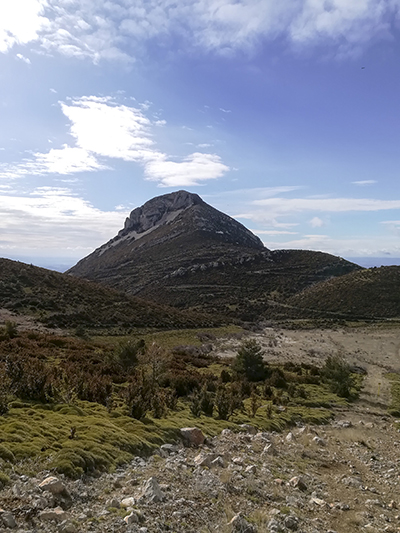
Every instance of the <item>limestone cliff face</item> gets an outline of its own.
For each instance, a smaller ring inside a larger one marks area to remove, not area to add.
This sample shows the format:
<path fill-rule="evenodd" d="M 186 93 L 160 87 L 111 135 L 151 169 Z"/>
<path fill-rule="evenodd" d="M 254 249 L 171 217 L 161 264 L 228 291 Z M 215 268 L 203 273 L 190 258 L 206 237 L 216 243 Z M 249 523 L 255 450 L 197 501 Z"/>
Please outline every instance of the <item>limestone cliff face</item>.
<path fill-rule="evenodd" d="M 117 275 L 122 275 L 120 267 L 129 263 L 134 270 L 145 267 L 163 277 L 182 267 L 187 267 L 191 264 L 209 262 L 221 257 L 243 255 L 243 253 L 266 250 L 261 240 L 240 223 L 204 202 L 198 195 L 182 190 L 151 199 L 142 206 L 134 209 L 125 221 L 124 228 L 112 239 L 97 249 L 68 271 L 72 275 L 109 282 Z M 143 285 L 146 279 L 153 276 L 148 272 L 142 278 L 139 284 Z M 118 285 L 126 283 L 132 287 L 128 279 L 124 281 L 118 278 Z"/>
<path fill-rule="evenodd" d="M 181 212 L 186 209 L 198 204 L 203 203 L 199 196 L 185 191 L 178 191 L 178 192 L 165 195 L 154 198 L 144 204 L 144 205 L 133 210 L 125 222 L 124 229 L 120 231 L 118 235 L 123 236 L 127 234 L 132 230 L 140 234 L 150 229 L 168 222 Z"/>

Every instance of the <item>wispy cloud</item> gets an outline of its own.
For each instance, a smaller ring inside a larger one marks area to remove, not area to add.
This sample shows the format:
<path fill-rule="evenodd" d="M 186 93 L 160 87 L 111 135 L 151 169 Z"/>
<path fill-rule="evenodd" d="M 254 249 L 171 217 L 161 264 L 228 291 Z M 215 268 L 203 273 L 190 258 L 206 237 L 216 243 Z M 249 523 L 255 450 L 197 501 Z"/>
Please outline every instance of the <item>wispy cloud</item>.
<path fill-rule="evenodd" d="M 30 59 L 26 57 L 19 53 L 17 54 L 16 55 L 17 59 L 21 60 L 27 64 L 31 64 L 31 63 Z"/>
<path fill-rule="evenodd" d="M 29 175 L 57 174 L 66 175 L 82 172 L 90 172 L 109 169 L 113 159 L 119 159 L 140 164 L 144 169 L 145 179 L 158 182 L 160 186 L 170 187 L 175 186 L 196 186 L 207 180 L 219 178 L 230 169 L 217 154 L 195 152 L 182 158 L 175 158 L 158 150 L 153 139 L 153 131 L 159 124 L 160 120 L 153 121 L 147 117 L 142 109 L 116 103 L 111 97 L 88 96 L 59 103 L 62 111 L 71 123 L 69 132 L 73 139 L 74 147 L 66 144 L 59 148 L 55 148 L 46 153 L 34 153 L 32 158 L 26 158 L 21 163 L 0 165 L 0 178 L 16 178 Z M 163 127 L 167 123 L 162 121 Z"/>
<path fill-rule="evenodd" d="M 33 191 L 27 196 L 19 196 L 15 194 L 0 195 L 0 226 L 2 230 L 0 249 L 12 249 L 18 247 L 19 253 L 44 254 L 63 256 L 79 257 L 113 237 L 122 226 L 128 211 L 102 211 L 96 208 L 90 203 L 72 193 L 69 189 L 48 187 L 41 187 Z"/>
<path fill-rule="evenodd" d="M 362 180 L 358 181 L 353 181 L 352 184 L 360 186 L 366 186 L 375 184 L 378 182 L 375 180 Z"/>
<path fill-rule="evenodd" d="M 323 220 L 321 218 L 317 217 L 313 217 L 309 222 L 309 223 L 313 228 L 322 227 L 324 224 Z"/>
<path fill-rule="evenodd" d="M 376 38 L 388 38 L 394 30 L 389 19 L 398 17 L 399 7 L 398 0 L 331 0 L 327 3 L 320 0 L 247 0 L 184 0 L 172 4 L 169 0 L 139 0 L 135 2 L 118 2 L 114 0 L 70 0 L 61 2 L 57 0 L 14 0 L 0 5 L 0 51 L 6 52 L 14 45 L 37 41 L 41 47 L 50 53 L 55 51 L 70 57 L 89 58 L 96 62 L 103 60 L 120 60 L 130 62 L 143 53 L 148 42 L 164 43 L 170 36 L 179 35 L 189 47 L 230 55 L 238 50 L 252 51 L 262 42 L 284 37 L 289 44 L 297 49 L 305 46 L 334 45 L 336 55 L 355 54 Z"/>
<path fill-rule="evenodd" d="M 321 251 L 345 257 L 363 257 L 370 256 L 381 257 L 388 255 L 395 257 L 399 257 L 400 253 L 400 247 L 397 239 L 388 237 L 376 239 L 367 237 L 347 238 L 334 238 L 328 235 L 312 234 L 306 234 L 297 239 L 283 241 L 271 240 L 264 240 L 264 244 L 271 249 L 292 249 L 315 250 Z"/>
<path fill-rule="evenodd" d="M 289 198 L 276 197 L 253 201 L 255 206 L 261 206 L 270 210 L 278 214 L 283 214 L 305 212 L 309 211 L 330 212 L 377 211 L 395 209 L 400 209 L 400 200 L 392 200 L 345 198 Z"/>

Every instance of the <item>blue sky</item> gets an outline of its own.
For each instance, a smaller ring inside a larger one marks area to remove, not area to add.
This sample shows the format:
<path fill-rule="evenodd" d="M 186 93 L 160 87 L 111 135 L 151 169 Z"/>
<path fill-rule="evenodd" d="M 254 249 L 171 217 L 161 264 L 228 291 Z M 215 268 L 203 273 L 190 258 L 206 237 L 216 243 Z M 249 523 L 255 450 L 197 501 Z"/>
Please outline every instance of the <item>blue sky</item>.
<path fill-rule="evenodd" d="M 154 196 L 181 189 L 197 192 L 210 204 L 241 221 L 262 238 L 267 247 L 321 250 L 345 257 L 383 257 L 395 263 L 400 256 L 400 0 L 152 0 L 14 0 L 0 5 L 0 256 L 46 265 L 71 265 L 116 234 L 130 211 Z"/>

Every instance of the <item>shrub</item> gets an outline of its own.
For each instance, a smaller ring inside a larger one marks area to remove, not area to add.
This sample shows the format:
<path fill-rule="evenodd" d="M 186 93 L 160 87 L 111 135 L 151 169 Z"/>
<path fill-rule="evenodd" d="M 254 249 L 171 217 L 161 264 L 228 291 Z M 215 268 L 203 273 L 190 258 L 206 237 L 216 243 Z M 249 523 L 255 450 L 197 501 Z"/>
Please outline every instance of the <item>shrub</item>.
<path fill-rule="evenodd" d="M 278 368 L 275 368 L 272 372 L 272 373 L 268 381 L 269 385 L 280 389 L 284 389 L 287 388 L 287 383 L 285 375 L 282 369 Z"/>
<path fill-rule="evenodd" d="M 152 391 L 151 398 L 151 403 L 152 413 L 154 417 L 159 419 L 163 417 L 167 414 L 166 398 L 166 394 L 164 390 L 159 388 Z"/>
<path fill-rule="evenodd" d="M 5 335 L 7 338 L 11 339 L 15 338 L 18 334 L 17 326 L 16 322 L 11 321 L 7 321 L 6 320 L 4 329 Z"/>
<path fill-rule="evenodd" d="M 201 413 L 201 407 L 200 396 L 199 392 L 195 392 L 190 396 L 190 400 L 189 407 L 191 412 L 194 417 L 200 417 Z"/>
<path fill-rule="evenodd" d="M 145 344 L 144 340 L 136 341 L 130 340 L 120 342 L 118 346 L 114 352 L 114 356 L 116 361 L 123 369 L 127 369 L 136 366 L 138 362 L 138 356 L 144 352 L 145 348 Z"/>
<path fill-rule="evenodd" d="M 233 366 L 234 371 L 240 376 L 245 376 L 249 381 L 256 382 L 265 379 L 267 372 L 266 364 L 263 360 L 263 355 L 264 353 L 262 348 L 255 340 L 251 339 L 242 343 L 237 353 Z"/>
<path fill-rule="evenodd" d="M 200 392 L 200 406 L 202 413 L 203 411 L 206 416 L 212 416 L 214 408 L 214 404 L 213 395 L 212 393 L 208 391 L 208 385 L 209 384 L 205 383 L 202 388 Z"/>
<path fill-rule="evenodd" d="M 257 393 L 257 389 L 254 387 L 251 394 L 250 399 L 250 407 L 251 417 L 253 418 L 256 416 L 257 412 L 261 405 L 261 401 L 259 396 Z"/>
<path fill-rule="evenodd" d="M 4 415 L 8 412 L 9 408 L 9 404 L 10 382 L 2 368 L 0 371 L 0 416 Z"/>
<path fill-rule="evenodd" d="M 7 475 L 3 472 L 0 471 L 0 489 L 4 488 L 9 482 L 10 484 L 10 479 L 8 475 Z"/>
<path fill-rule="evenodd" d="M 222 370 L 220 376 L 220 381 L 223 383 L 227 383 L 232 381 L 232 377 L 231 375 L 227 370 L 223 369 Z"/>
<path fill-rule="evenodd" d="M 231 413 L 231 395 L 225 386 L 221 384 L 218 388 L 216 393 L 215 404 L 217 408 L 218 412 L 219 418 L 223 420 L 228 420 Z"/>
<path fill-rule="evenodd" d="M 321 370 L 322 376 L 329 385 L 332 391 L 339 396 L 347 398 L 351 398 L 351 390 L 354 385 L 354 380 L 350 370 L 350 367 L 344 359 L 344 358 L 340 353 L 333 356 L 329 356 Z"/>
<path fill-rule="evenodd" d="M 124 392 L 125 398 L 129 411 L 129 416 L 139 420 L 145 417 L 151 406 L 151 388 L 143 372 L 136 376 L 136 382 L 130 383 Z"/>

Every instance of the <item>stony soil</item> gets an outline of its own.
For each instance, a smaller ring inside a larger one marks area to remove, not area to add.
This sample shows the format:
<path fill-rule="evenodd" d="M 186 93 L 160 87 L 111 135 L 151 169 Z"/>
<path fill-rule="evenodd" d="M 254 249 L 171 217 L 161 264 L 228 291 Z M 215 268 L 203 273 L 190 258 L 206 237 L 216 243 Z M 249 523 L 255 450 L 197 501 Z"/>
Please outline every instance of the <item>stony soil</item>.
<path fill-rule="evenodd" d="M 340 533 L 400 531 L 400 435 L 397 422 L 385 413 L 390 394 L 383 374 L 388 370 L 399 370 L 400 330 L 393 329 L 293 331 L 268 329 L 255 335 L 267 347 L 270 359 L 322 361 L 333 350 L 344 349 L 351 363 L 362 365 L 368 370 L 365 391 L 357 403 L 335 410 L 335 419 L 330 425 L 297 427 L 283 433 L 260 433 L 252 427 L 243 427 L 236 433 L 227 430 L 198 447 L 185 447 L 180 441 L 175 447 L 164 446 L 149 459 L 138 458 L 114 473 L 72 481 L 60 478 L 61 488 L 52 491 L 39 486 L 52 472 L 42 472 L 35 477 L 13 475 L 9 486 L 0 492 L 0 531 L 9 531 L 7 524 L 20 533 L 139 532 L 143 533 L 174 532 L 259 532 Z M 220 344 L 217 348 L 222 355 L 228 355 L 238 339 Z"/>

